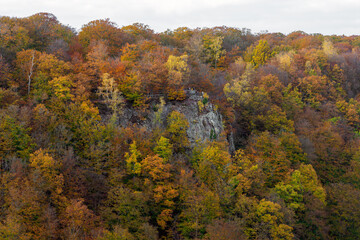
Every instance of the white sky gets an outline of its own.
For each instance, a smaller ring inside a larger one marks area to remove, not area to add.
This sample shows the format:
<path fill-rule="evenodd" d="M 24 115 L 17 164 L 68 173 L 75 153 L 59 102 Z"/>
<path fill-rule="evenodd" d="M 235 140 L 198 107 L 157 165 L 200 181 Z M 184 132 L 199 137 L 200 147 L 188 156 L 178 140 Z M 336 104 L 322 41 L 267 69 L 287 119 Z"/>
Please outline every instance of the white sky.
<path fill-rule="evenodd" d="M 7 16 L 26 17 L 38 12 L 46 12 L 53 13 L 61 23 L 68 25 L 79 30 L 83 24 L 96 19 L 107 18 L 121 26 L 127 25 L 137 22 L 143 23 L 148 25 L 157 32 L 184 26 L 192 28 L 201 27 L 225 26 L 251 29 L 255 33 L 265 30 L 272 32 L 281 32 L 285 34 L 298 30 L 304 31 L 308 33 L 314 33 L 346 35 L 360 35 L 360 0 L 126 0 L 56 0 L 0 0 L 0 16 Z"/>

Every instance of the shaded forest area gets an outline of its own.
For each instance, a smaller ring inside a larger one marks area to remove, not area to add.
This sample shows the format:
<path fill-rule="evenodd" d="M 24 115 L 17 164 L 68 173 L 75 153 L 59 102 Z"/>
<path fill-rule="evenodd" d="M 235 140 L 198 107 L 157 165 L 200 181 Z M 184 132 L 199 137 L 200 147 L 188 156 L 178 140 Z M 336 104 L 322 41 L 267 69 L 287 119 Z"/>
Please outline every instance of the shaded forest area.
<path fill-rule="evenodd" d="M 39 13 L 26 18 L 0 17 L 0 239 L 94 239 L 103 240 L 128 239 L 206 239 L 210 240 L 257 239 L 360 239 L 360 36 L 326 36 L 319 34 L 309 34 L 299 31 L 288 34 L 270 33 L 253 34 L 249 29 L 223 27 L 190 29 L 185 27 L 156 33 L 146 25 L 138 23 L 121 27 L 107 19 L 91 21 L 83 26 L 79 32 L 60 23 L 53 14 Z M 197 104 L 200 112 L 211 102 L 223 116 L 224 132 L 192 147 L 186 133 L 189 123 L 184 114 L 174 111 L 152 129 L 147 129 L 139 124 L 151 111 L 160 114 L 164 105 L 187 99 L 185 90 L 191 88 L 203 93 L 204 99 Z M 126 127 L 120 125 L 124 110 L 130 108 L 140 112 L 140 120 Z M 228 139 L 234 142 L 235 150 L 230 152 Z"/>

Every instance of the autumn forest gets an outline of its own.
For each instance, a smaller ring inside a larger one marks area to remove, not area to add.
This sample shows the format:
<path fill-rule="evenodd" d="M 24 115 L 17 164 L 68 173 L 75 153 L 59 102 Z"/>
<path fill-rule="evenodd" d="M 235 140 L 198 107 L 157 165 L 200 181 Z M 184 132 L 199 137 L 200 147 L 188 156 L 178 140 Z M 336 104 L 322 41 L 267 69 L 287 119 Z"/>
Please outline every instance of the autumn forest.
<path fill-rule="evenodd" d="M 250 29 L 229 27 L 195 28 L 182 27 L 158 33 L 143 23 L 121 26 L 107 19 L 91 21 L 78 30 L 60 23 L 52 13 L 39 13 L 25 18 L 0 16 L 0 239 L 100 240 L 177 239 L 233 240 L 242 239 L 349 239 L 360 239 L 360 36 L 309 34 L 298 30 L 288 34 L 262 32 L 253 34 Z"/>

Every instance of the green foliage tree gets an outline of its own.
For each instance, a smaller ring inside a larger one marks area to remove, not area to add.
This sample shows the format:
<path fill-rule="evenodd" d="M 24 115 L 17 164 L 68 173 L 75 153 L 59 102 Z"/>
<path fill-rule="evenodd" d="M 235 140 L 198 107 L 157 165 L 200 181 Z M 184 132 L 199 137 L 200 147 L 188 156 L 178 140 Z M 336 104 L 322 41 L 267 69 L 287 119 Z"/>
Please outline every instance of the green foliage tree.
<path fill-rule="evenodd" d="M 161 136 L 157 143 L 156 147 L 154 148 L 154 152 L 157 154 L 166 161 L 167 161 L 172 157 L 173 151 L 173 147 L 171 143 L 170 144 L 170 140 L 162 136 Z"/>
<path fill-rule="evenodd" d="M 330 215 L 329 219 L 330 227 L 330 236 L 334 238 L 348 239 L 352 239 L 357 237 L 359 233 L 359 209 L 356 207 L 359 202 L 359 190 L 355 188 L 348 184 L 336 183 L 338 184 L 332 184 L 327 187 L 328 197 L 328 207 Z"/>
<path fill-rule="evenodd" d="M 264 132 L 259 135 L 254 137 L 250 143 L 249 148 L 253 156 L 253 160 L 261 167 L 266 177 L 265 185 L 269 187 L 273 187 L 277 183 L 284 179 L 285 176 L 289 173 L 291 165 L 290 159 L 287 158 L 286 152 L 282 146 L 280 140 L 273 136 L 268 132 Z"/>
<path fill-rule="evenodd" d="M 264 185 L 265 181 L 265 176 L 260 166 L 255 162 L 253 162 L 251 158 L 242 149 L 238 149 L 232 158 L 232 164 L 228 166 L 229 176 L 230 174 L 229 184 L 232 190 L 232 194 L 239 197 L 244 194 L 253 195 L 260 195 L 263 190 Z"/>
<path fill-rule="evenodd" d="M 325 205 L 326 195 L 325 190 L 322 186 L 319 180 L 315 171 L 311 165 L 301 165 L 299 169 L 294 171 L 291 175 L 288 186 L 283 183 L 278 184 L 275 188 L 277 192 L 280 196 L 290 207 L 296 211 L 304 211 L 305 206 L 303 202 L 304 195 L 307 193 L 311 194 L 315 197 L 319 199 Z"/>
<path fill-rule="evenodd" d="M 136 232 L 140 229 L 142 224 L 148 221 L 146 217 L 148 213 L 148 209 L 145 202 L 146 198 L 145 198 L 144 194 L 138 191 L 134 191 L 122 185 L 118 185 L 112 187 L 109 192 L 102 211 L 102 215 L 108 225 L 112 228 L 117 226 L 121 226 L 127 228 L 132 232 Z"/>
<path fill-rule="evenodd" d="M 327 236 L 326 224 L 323 219 L 324 217 L 324 212 L 326 204 L 326 193 L 325 189 L 320 182 L 314 169 L 311 165 L 307 165 L 301 164 L 299 169 L 294 171 L 285 181 L 280 183 L 275 186 L 275 190 L 284 201 L 288 208 L 290 208 L 296 215 L 296 219 L 295 232 L 304 238 L 313 238 L 317 236 L 319 237 L 326 238 Z M 301 228 L 307 227 L 310 230 L 306 232 L 302 232 Z"/>
<path fill-rule="evenodd" d="M 182 170 L 182 177 L 180 183 L 180 198 L 183 203 L 184 209 L 180 215 L 181 221 L 180 219 L 179 227 L 183 235 L 188 238 L 198 238 L 202 236 L 205 232 L 205 226 L 213 220 L 221 215 L 220 201 L 219 196 L 215 193 L 211 191 L 203 184 L 199 186 L 191 179 L 193 174 L 192 172 L 188 173 Z"/>
<path fill-rule="evenodd" d="M 1 169 L 4 170 L 4 168 L 9 168 L 8 164 L 6 164 L 6 159 L 11 156 L 15 156 L 27 160 L 30 156 L 30 154 L 35 146 L 34 142 L 30 136 L 30 129 L 25 126 L 19 122 L 15 119 L 5 114 L 0 114 L 0 147 L 1 153 L 0 157 L 1 163 Z"/>

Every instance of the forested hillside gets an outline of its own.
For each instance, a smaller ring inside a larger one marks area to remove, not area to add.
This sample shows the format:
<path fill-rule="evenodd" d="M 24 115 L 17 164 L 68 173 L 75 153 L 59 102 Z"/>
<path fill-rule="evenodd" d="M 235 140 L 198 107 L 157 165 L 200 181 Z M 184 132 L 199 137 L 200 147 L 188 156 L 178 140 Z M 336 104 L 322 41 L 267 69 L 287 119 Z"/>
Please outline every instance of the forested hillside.
<path fill-rule="evenodd" d="M 185 27 L 156 33 L 146 25 L 137 23 L 121 27 L 108 19 L 96 20 L 85 24 L 78 32 L 60 23 L 53 14 L 39 13 L 26 18 L 0 16 L 0 239 L 91 239 L 104 240 L 127 239 L 206 239 L 210 240 L 263 239 L 360 239 L 360 36 L 327 36 L 296 31 L 286 35 L 279 33 L 253 33 L 248 29 L 224 27 L 190 29 Z"/>

